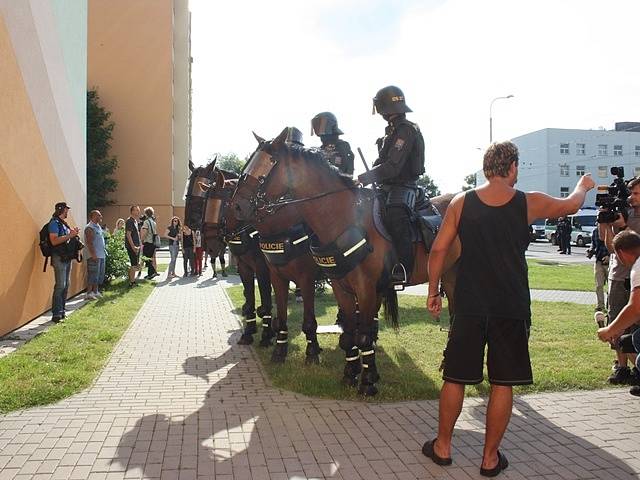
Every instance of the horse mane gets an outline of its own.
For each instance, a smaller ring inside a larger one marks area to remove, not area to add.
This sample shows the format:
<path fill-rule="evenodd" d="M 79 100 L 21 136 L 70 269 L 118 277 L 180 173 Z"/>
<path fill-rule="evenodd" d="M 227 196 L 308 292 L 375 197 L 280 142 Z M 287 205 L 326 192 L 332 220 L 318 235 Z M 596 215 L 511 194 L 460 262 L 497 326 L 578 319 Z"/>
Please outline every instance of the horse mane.
<path fill-rule="evenodd" d="M 225 180 L 238 179 L 239 177 L 240 176 L 236 173 L 228 170 L 221 169 L 217 169 L 224 175 L 225 179 Z"/>
<path fill-rule="evenodd" d="M 304 161 L 325 171 L 332 176 L 336 178 L 345 186 L 350 187 L 354 187 L 355 183 L 351 176 L 342 172 L 335 166 L 328 162 L 323 152 L 319 149 L 314 147 L 308 148 L 298 145 L 286 145 L 284 146 L 293 157 Z"/>

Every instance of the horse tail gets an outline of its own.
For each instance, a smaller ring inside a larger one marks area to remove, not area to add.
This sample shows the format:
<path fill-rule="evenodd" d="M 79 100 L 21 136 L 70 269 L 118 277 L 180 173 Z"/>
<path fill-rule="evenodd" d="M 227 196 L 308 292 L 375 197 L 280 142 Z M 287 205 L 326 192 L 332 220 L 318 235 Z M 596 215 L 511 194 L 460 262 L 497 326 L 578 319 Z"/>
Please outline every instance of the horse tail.
<path fill-rule="evenodd" d="M 398 298 L 396 290 L 393 288 L 387 288 L 383 298 L 383 304 L 385 320 L 388 322 L 390 322 L 392 327 L 397 330 L 399 327 L 399 323 L 398 321 L 399 315 Z"/>

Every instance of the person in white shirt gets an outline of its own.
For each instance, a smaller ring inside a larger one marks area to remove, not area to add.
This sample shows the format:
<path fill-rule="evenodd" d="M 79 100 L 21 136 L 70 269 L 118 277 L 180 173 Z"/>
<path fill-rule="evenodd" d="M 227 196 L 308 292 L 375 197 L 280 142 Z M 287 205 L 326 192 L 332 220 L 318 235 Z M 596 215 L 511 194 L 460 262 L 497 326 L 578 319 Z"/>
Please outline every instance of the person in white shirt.
<path fill-rule="evenodd" d="M 623 230 L 613 238 L 613 247 L 618 260 L 626 266 L 631 268 L 630 273 L 630 299 L 611 324 L 598 330 L 598 336 L 602 341 L 617 345 L 620 338 L 624 333 L 631 334 L 632 342 L 636 353 L 634 357 L 636 376 L 640 366 L 637 355 L 640 348 L 640 329 L 637 324 L 640 320 L 640 234 L 630 230 Z M 632 395 L 640 396 L 640 382 L 635 382 L 630 391 Z"/>

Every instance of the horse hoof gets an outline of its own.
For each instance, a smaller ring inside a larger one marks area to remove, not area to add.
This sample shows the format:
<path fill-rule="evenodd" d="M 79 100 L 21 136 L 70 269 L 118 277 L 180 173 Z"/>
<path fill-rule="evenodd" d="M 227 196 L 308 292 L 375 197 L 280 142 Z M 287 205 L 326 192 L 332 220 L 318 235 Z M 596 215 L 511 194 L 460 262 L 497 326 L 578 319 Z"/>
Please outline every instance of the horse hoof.
<path fill-rule="evenodd" d="M 315 354 L 317 355 L 307 355 L 305 359 L 305 364 L 310 365 L 316 365 L 320 363 L 319 360 L 319 355 Z"/>
<path fill-rule="evenodd" d="M 237 343 L 239 345 L 251 345 L 253 342 L 253 335 L 243 334 L 240 338 Z"/>
<path fill-rule="evenodd" d="M 272 342 L 271 339 L 266 339 L 262 338 L 259 344 L 260 347 L 265 348 L 272 346 Z"/>
<path fill-rule="evenodd" d="M 366 384 L 368 385 L 361 384 L 359 388 L 359 394 L 360 394 L 366 397 L 375 396 L 378 392 L 378 390 L 376 386 L 371 384 Z"/>
<path fill-rule="evenodd" d="M 342 384 L 349 387 L 353 387 L 357 386 L 358 382 L 358 381 L 357 377 L 353 377 L 344 375 L 342 379 Z"/>

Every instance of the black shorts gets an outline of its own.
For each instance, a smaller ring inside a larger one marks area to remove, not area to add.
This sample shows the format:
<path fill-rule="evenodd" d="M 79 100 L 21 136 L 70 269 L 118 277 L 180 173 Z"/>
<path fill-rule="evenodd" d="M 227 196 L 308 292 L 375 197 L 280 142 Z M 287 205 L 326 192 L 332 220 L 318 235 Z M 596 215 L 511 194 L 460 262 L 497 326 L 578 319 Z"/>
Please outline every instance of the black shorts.
<path fill-rule="evenodd" d="M 143 245 L 142 252 L 144 256 L 148 258 L 152 258 L 155 252 L 157 247 L 152 243 L 144 243 Z"/>
<path fill-rule="evenodd" d="M 529 320 L 488 316 L 456 315 L 451 328 L 445 353 L 443 379 L 448 382 L 466 385 L 480 384 L 483 380 L 483 369 L 485 345 L 488 345 L 487 354 L 487 369 L 490 383 L 503 386 L 528 385 L 533 383 L 533 378 L 528 348 Z"/>
<path fill-rule="evenodd" d="M 127 244 L 126 249 L 126 250 L 128 254 L 131 266 L 135 267 L 139 265 L 139 252 L 134 250 L 128 245 Z"/>

